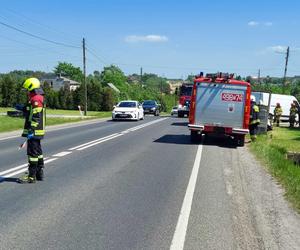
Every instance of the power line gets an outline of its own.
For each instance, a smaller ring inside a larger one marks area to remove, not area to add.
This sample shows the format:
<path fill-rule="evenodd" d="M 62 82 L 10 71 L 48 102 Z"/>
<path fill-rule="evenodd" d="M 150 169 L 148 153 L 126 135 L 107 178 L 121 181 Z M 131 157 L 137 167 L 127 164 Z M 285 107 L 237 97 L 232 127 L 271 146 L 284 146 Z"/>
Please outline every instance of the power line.
<path fill-rule="evenodd" d="M 70 33 L 67 33 L 57 29 L 45 24 L 38 22 L 35 20 L 26 16 L 22 13 L 19 13 L 14 10 L 8 9 L 6 9 L 6 11 L 14 15 L 19 18 L 22 17 L 23 19 L 24 20 L 28 22 L 26 23 L 30 23 L 35 25 L 41 27 L 46 30 L 46 29 L 62 36 L 62 35 L 64 36 L 66 35 L 71 36 L 77 40 L 81 40 L 81 37 L 78 36 Z M 23 26 L 24 28 L 24 25 L 20 25 Z M 67 39 L 70 41 L 72 40 Z M 6 17 L 5 19 L 7 19 Z"/>
<path fill-rule="evenodd" d="M 86 50 L 96 58 L 102 63 L 105 65 L 109 64 L 101 58 L 89 48 L 87 47 L 86 46 Z"/>
<path fill-rule="evenodd" d="M 21 44 L 28 47 L 42 51 L 43 51 L 44 54 L 54 53 L 60 55 L 65 56 L 71 58 L 77 58 L 75 59 L 81 58 L 78 56 L 70 55 L 57 51 L 50 49 L 47 48 L 47 49 L 31 44 L 24 42 L 19 41 L 2 35 L 0 35 L 0 38 L 4 38 L 5 39 L 16 43 Z M 31 52 L 30 52 L 28 53 L 33 53 Z"/>
<path fill-rule="evenodd" d="M 79 49 L 77 48 L 81 48 L 81 47 L 64 43 L 59 42 L 47 39 L 40 36 L 38 36 L 34 34 L 27 32 L 8 24 L 1 21 L 0 20 L 0 24 L 6 27 L 14 30 L 27 35 L 43 41 L 58 45 L 66 47 L 74 48 Z"/>

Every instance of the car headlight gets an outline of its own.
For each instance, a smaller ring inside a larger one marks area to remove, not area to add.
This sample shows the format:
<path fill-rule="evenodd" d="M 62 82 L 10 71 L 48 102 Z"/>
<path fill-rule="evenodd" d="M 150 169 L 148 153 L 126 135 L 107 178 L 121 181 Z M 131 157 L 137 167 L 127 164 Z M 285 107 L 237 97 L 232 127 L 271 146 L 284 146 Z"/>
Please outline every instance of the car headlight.
<path fill-rule="evenodd" d="M 154 107 L 150 109 L 154 111 L 156 108 Z"/>

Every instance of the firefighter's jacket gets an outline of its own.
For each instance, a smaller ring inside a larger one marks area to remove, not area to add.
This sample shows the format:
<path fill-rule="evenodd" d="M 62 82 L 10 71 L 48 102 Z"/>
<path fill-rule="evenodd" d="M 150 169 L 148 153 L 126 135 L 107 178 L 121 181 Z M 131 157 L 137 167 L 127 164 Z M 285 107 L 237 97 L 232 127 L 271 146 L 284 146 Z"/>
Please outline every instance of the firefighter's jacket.
<path fill-rule="evenodd" d="M 256 125 L 260 124 L 260 120 L 258 116 L 259 112 L 259 108 L 255 103 L 251 103 L 250 121 L 250 125 L 258 124 Z"/>
<path fill-rule="evenodd" d="M 274 112 L 274 116 L 277 117 L 281 116 L 283 111 L 282 112 L 282 108 L 280 107 L 275 107 Z"/>
<path fill-rule="evenodd" d="M 38 139 L 42 139 L 45 134 L 45 114 L 44 97 L 44 93 L 42 89 L 35 89 L 29 93 L 29 98 L 28 102 L 23 111 L 24 112 L 25 120 L 24 129 L 22 135 L 23 137 L 27 137 L 28 133 L 33 133 L 33 138 Z"/>
<path fill-rule="evenodd" d="M 299 110 L 295 107 L 291 107 L 290 110 L 290 117 L 295 117 L 298 111 Z"/>

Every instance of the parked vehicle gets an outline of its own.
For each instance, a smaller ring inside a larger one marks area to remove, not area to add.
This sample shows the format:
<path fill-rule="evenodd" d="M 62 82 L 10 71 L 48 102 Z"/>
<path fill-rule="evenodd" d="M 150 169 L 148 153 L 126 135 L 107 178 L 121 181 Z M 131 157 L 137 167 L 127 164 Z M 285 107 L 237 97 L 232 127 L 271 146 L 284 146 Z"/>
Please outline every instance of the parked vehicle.
<path fill-rule="evenodd" d="M 189 116 L 190 104 L 191 97 L 193 86 L 193 84 L 187 83 L 183 83 L 179 90 L 179 96 L 178 113 L 178 117 L 184 117 L 185 115 Z"/>
<path fill-rule="evenodd" d="M 171 111 L 171 116 L 176 115 L 178 115 L 178 106 L 174 106 Z"/>
<path fill-rule="evenodd" d="M 291 105 L 292 102 L 295 101 L 299 104 L 298 100 L 293 96 L 289 95 L 275 94 L 271 94 L 271 98 L 269 114 L 272 115 L 277 103 L 280 103 L 283 112 L 281 116 L 281 120 L 287 122 L 289 121 L 289 112 Z M 269 97 L 270 93 L 260 92 L 254 92 L 250 93 L 255 96 L 257 104 L 268 106 Z"/>
<path fill-rule="evenodd" d="M 144 114 L 152 114 L 156 116 L 159 116 L 159 112 L 160 106 L 156 101 L 152 100 L 145 100 L 142 105 L 144 110 Z"/>
<path fill-rule="evenodd" d="M 133 101 L 130 100 L 126 101 L 122 101 L 117 104 L 114 108 L 112 112 L 112 120 L 124 120 L 122 119 L 131 120 L 135 120 L 137 121 L 141 119 L 143 120 L 144 118 L 144 111 L 142 105 L 137 101 Z"/>
<path fill-rule="evenodd" d="M 191 100 L 189 122 L 188 126 L 191 132 L 191 141 L 196 142 L 201 134 L 210 134 L 233 137 L 235 143 L 239 146 L 244 146 L 245 136 L 249 131 L 250 101 L 250 84 L 246 82 L 233 79 L 233 74 L 229 75 L 220 73 L 213 77 L 205 77 L 201 76 L 195 79 L 194 82 L 192 96 Z"/>

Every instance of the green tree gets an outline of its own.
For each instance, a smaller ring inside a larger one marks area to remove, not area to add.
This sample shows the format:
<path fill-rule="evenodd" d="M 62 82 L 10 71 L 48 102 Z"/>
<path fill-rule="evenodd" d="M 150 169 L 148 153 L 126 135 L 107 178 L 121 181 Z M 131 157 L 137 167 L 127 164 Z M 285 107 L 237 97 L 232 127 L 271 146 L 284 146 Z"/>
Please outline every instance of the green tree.
<path fill-rule="evenodd" d="M 2 78 L 1 83 L 1 91 L 2 99 L 1 106 L 6 107 L 11 107 L 15 105 L 16 103 L 16 88 L 17 90 L 16 82 L 10 75 L 6 75 Z"/>
<path fill-rule="evenodd" d="M 59 62 L 57 66 L 54 69 L 54 73 L 57 75 L 61 74 L 62 75 L 67 77 L 71 79 L 79 82 L 83 82 L 83 78 L 84 78 L 82 71 L 81 71 L 80 67 L 76 67 L 70 63 L 64 62 Z"/>
<path fill-rule="evenodd" d="M 102 109 L 104 111 L 111 111 L 115 102 L 114 97 L 113 90 L 109 88 L 104 88 L 103 96 Z"/>
<path fill-rule="evenodd" d="M 113 83 L 121 92 L 125 92 L 128 91 L 128 85 L 126 81 L 127 79 L 125 75 L 121 70 L 120 68 L 114 65 L 112 65 L 108 67 L 104 67 L 104 68 L 100 75 L 101 83 L 104 83 L 102 84 L 106 85 L 109 83 Z"/>

